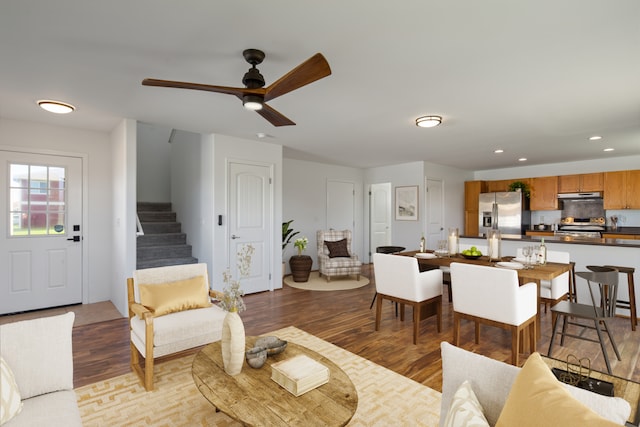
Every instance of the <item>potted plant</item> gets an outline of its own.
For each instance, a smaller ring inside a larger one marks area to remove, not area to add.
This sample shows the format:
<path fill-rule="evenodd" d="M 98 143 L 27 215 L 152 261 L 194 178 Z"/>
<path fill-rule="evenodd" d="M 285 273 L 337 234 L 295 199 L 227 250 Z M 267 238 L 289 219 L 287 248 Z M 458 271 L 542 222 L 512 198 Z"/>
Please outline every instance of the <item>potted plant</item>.
<path fill-rule="evenodd" d="M 291 241 L 293 237 L 300 233 L 298 232 L 300 231 L 294 231 L 291 227 L 291 223 L 294 221 L 292 220 L 285 222 L 282 223 L 282 247 L 283 255 L 284 257 L 284 252 L 286 248 Z"/>
<path fill-rule="evenodd" d="M 313 261 L 310 256 L 302 255 L 302 253 L 306 248 L 308 244 L 308 239 L 304 236 L 295 240 L 294 245 L 298 250 L 298 254 L 291 257 L 289 261 L 293 279 L 296 282 L 304 282 L 308 281 Z"/>
<path fill-rule="evenodd" d="M 521 181 L 514 181 L 509 185 L 508 190 L 511 191 L 521 191 L 527 199 L 530 198 L 530 190 L 527 184 Z"/>
<path fill-rule="evenodd" d="M 283 278 L 285 275 L 285 260 L 284 262 L 285 252 L 286 248 L 291 241 L 293 237 L 300 233 L 299 231 L 295 231 L 291 228 L 291 224 L 294 220 L 290 220 L 282 223 L 282 272 Z"/>

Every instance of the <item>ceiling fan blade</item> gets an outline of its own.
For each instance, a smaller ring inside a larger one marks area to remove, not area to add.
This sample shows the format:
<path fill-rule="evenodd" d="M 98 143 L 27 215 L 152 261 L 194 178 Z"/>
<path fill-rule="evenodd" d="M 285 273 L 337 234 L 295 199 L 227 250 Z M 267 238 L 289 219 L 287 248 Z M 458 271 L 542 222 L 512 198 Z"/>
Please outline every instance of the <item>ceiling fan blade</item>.
<path fill-rule="evenodd" d="M 210 85 L 204 84 L 184 82 L 163 80 L 146 78 L 142 81 L 142 85 L 164 87 L 188 89 L 235 95 L 241 98 L 244 95 L 250 94 L 255 95 L 265 95 L 265 89 L 263 88 L 252 89 Z"/>
<path fill-rule="evenodd" d="M 265 101 L 268 101 L 330 75 L 331 71 L 329 64 L 322 54 L 318 53 L 313 56 L 286 74 L 266 88 Z"/>
<path fill-rule="evenodd" d="M 295 125 L 295 123 L 280 113 L 276 110 L 266 104 L 263 104 L 263 109 L 255 111 L 259 114 L 273 125 L 277 127 Z"/>

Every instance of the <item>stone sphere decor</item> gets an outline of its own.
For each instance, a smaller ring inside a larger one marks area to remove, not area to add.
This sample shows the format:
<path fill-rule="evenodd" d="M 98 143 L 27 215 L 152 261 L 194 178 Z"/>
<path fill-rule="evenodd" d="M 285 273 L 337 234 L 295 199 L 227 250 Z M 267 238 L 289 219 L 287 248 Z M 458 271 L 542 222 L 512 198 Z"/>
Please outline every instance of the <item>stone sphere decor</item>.
<path fill-rule="evenodd" d="M 267 350 L 262 347 L 254 347 L 246 351 L 246 359 L 248 364 L 253 368 L 261 368 L 265 364 L 267 357 Z"/>

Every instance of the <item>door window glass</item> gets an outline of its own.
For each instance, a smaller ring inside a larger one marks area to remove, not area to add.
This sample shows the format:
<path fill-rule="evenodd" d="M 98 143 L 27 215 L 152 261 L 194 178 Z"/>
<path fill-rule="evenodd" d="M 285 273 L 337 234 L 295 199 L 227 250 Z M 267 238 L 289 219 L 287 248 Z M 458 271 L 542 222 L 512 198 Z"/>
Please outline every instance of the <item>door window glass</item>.
<path fill-rule="evenodd" d="M 65 179 L 66 171 L 64 167 L 20 164 L 10 164 L 9 192 L 10 196 L 9 213 L 11 236 L 28 236 L 61 235 L 66 234 L 65 225 L 66 201 L 66 190 Z"/>

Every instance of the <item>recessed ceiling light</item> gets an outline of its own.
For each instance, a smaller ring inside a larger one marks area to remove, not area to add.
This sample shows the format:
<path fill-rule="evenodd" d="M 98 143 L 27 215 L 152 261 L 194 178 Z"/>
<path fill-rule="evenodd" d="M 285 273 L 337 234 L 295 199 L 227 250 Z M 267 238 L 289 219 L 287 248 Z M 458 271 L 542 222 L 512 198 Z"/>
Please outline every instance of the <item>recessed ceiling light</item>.
<path fill-rule="evenodd" d="M 527 158 L 521 157 L 523 158 L 519 158 L 518 161 L 521 162 L 527 161 Z"/>
<path fill-rule="evenodd" d="M 602 150 L 605 152 L 609 152 L 614 151 L 614 148 L 606 148 Z"/>
<path fill-rule="evenodd" d="M 76 108 L 72 105 L 67 103 L 51 100 L 39 100 L 37 102 L 40 107 L 47 111 L 58 114 L 65 114 L 73 112 Z"/>
<path fill-rule="evenodd" d="M 504 152 L 504 150 L 502 149 L 497 149 L 493 151 L 495 152 L 493 153 L 499 154 Z"/>
<path fill-rule="evenodd" d="M 418 117 L 416 120 L 416 125 L 420 127 L 429 128 L 437 126 L 442 123 L 442 117 L 438 116 L 421 116 L 423 117 Z"/>
<path fill-rule="evenodd" d="M 602 136 L 596 135 L 589 137 L 589 140 L 593 141 L 602 139 Z"/>

